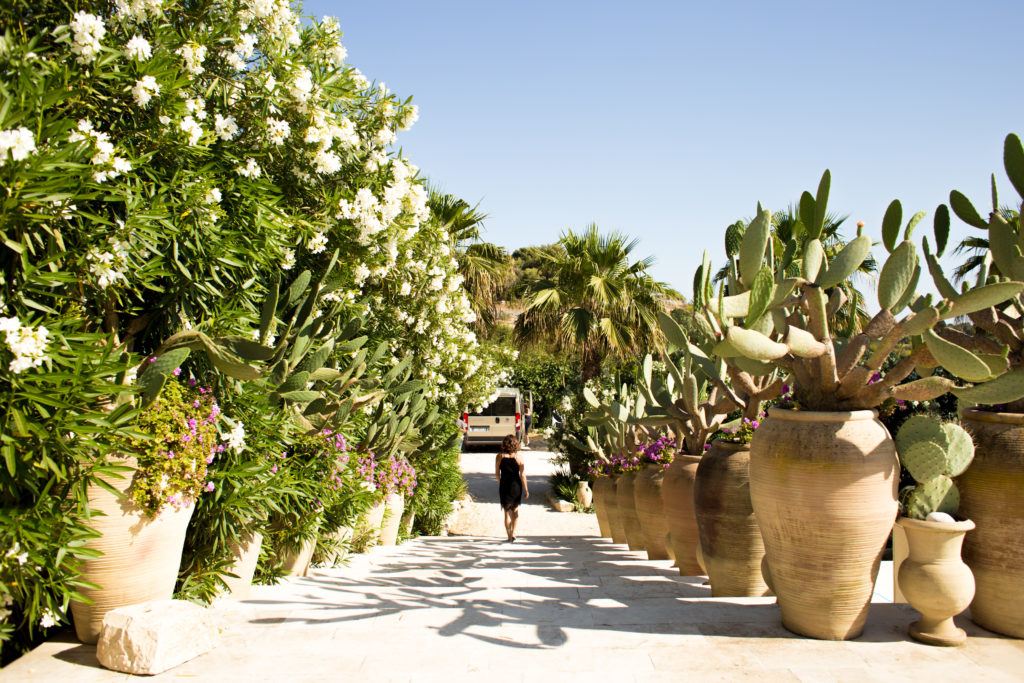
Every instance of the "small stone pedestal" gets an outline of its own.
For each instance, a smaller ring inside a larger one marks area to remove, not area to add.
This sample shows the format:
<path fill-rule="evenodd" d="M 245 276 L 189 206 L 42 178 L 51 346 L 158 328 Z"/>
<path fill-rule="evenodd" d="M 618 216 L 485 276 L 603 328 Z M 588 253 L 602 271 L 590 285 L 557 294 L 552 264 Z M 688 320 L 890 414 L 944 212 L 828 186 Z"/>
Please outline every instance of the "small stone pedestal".
<path fill-rule="evenodd" d="M 109 669 L 134 674 L 158 674 L 207 652 L 220 645 L 220 635 L 212 611 L 190 602 L 177 600 L 163 600 L 138 604 L 113 610 L 105 615 L 97 647 L 97 657 L 101 665 Z"/>

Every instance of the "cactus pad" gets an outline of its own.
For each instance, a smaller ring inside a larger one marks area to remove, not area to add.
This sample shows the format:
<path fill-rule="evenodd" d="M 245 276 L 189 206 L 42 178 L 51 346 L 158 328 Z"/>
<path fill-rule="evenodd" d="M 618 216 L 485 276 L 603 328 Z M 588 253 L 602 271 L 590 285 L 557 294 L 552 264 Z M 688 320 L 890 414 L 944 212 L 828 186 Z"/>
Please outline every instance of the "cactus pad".
<path fill-rule="evenodd" d="M 913 416 L 906 421 L 896 435 L 896 447 L 901 456 L 915 443 L 925 441 L 933 442 L 941 448 L 945 448 L 948 444 L 947 436 L 939 422 L 934 419 L 924 416 Z"/>
<path fill-rule="evenodd" d="M 926 482 L 944 475 L 947 465 L 947 458 L 943 448 L 931 441 L 919 441 L 900 451 L 900 460 L 917 482 Z"/>
<path fill-rule="evenodd" d="M 952 515 L 956 513 L 959 505 L 959 492 L 955 485 L 949 477 L 941 476 L 918 485 L 908 494 L 906 509 L 908 516 L 917 519 L 925 519 L 930 512 L 939 511 Z"/>
<path fill-rule="evenodd" d="M 975 449 L 973 441 L 967 431 L 957 424 L 951 423 L 944 423 L 942 428 L 948 440 L 947 453 L 947 462 L 946 471 L 942 473 L 951 477 L 959 476 L 965 471 L 973 459 Z"/>

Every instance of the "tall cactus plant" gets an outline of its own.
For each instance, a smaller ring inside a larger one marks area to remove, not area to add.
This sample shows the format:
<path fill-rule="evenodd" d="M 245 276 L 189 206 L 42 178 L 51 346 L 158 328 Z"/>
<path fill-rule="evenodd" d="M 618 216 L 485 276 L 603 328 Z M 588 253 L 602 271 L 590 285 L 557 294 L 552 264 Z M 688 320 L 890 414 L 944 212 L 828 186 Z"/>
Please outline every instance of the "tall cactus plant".
<path fill-rule="evenodd" d="M 720 291 L 717 297 L 712 296 L 709 266 L 699 269 L 697 290 L 706 319 L 718 341 L 713 352 L 740 370 L 765 372 L 776 366 L 791 375 L 795 399 L 809 410 L 840 411 L 875 407 L 888 399 L 925 400 L 939 396 L 956 386 L 949 378 L 930 376 L 903 383 L 914 370 L 935 367 L 941 361 L 933 355 L 932 329 L 939 321 L 999 304 L 1024 289 L 1021 283 L 989 285 L 946 298 L 933 305 L 930 297 L 916 297 L 916 285 L 922 268 L 911 235 L 924 214 L 915 214 L 902 229 L 902 206 L 894 200 L 883 219 L 883 243 L 889 254 L 881 270 L 878 285 L 879 311 L 861 332 L 844 337 L 834 334 L 831 321 L 846 301 L 838 285 L 852 276 L 870 253 L 872 240 L 860 231 L 829 263 L 820 240 L 830 186 L 830 173 L 825 171 L 815 196 L 805 191 L 800 201 L 801 215 L 811 217 L 805 227 L 807 238 L 802 244 L 790 239 L 778 264 L 768 254 L 771 213 L 758 205 L 758 215 L 742 237 L 736 271 L 740 293 Z M 882 376 L 882 367 L 889 355 L 901 349 L 903 358 Z M 787 275 L 792 265 L 799 265 L 799 275 Z"/>
<path fill-rule="evenodd" d="M 974 327 L 944 326 L 925 338 L 937 362 L 950 372 L 973 385 L 953 390 L 963 403 L 1008 404 L 1007 411 L 1024 413 L 1024 301 L 1017 281 L 1024 280 L 1024 233 L 1021 229 L 1019 216 L 1006 216 L 1000 211 L 996 182 L 992 176 L 992 209 L 987 220 L 983 219 L 967 197 L 954 189 L 950 194 L 950 205 L 955 214 L 968 225 L 988 233 L 988 249 L 984 254 L 974 288 L 964 287 L 960 292 L 948 281 L 939 262 L 948 241 L 950 223 L 949 208 L 941 204 L 936 211 L 935 229 L 936 253 L 932 253 L 926 238 L 923 245 L 929 270 L 940 295 L 957 302 L 952 315 L 966 315 Z M 1004 168 L 1018 195 L 1024 199 L 1024 148 L 1018 135 L 1009 134 L 1004 143 Z"/>

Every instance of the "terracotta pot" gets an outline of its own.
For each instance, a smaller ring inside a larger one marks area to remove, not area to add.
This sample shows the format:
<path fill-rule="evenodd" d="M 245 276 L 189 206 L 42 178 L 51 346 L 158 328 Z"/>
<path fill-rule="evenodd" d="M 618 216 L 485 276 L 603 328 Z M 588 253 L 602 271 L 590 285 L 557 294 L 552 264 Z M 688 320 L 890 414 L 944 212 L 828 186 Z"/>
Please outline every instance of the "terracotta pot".
<path fill-rule="evenodd" d="M 768 595 L 770 591 L 762 576 L 761 563 L 765 553 L 763 540 L 753 512 L 750 496 L 749 466 L 750 458 L 749 446 L 716 440 L 709 451 L 701 458 L 697 471 L 694 489 L 695 512 L 699 529 L 702 558 L 710 581 L 713 597 L 752 597 Z"/>
<path fill-rule="evenodd" d="M 380 500 L 371 507 L 365 514 L 364 521 L 360 526 L 368 531 L 370 538 L 370 546 L 380 543 L 381 531 L 384 521 L 386 504 L 386 500 Z"/>
<path fill-rule="evenodd" d="M 832 412 L 797 411 L 773 408 L 755 433 L 751 444 L 750 479 L 752 505 L 764 540 L 771 585 L 778 598 L 784 626 L 795 633 L 817 638 L 837 640 L 857 637 L 863 630 L 882 554 L 896 516 L 899 465 L 892 439 L 874 411 Z"/>
<path fill-rule="evenodd" d="M 635 551 L 645 551 L 644 537 L 636 510 L 635 499 L 635 488 L 636 472 L 623 473 L 619 478 L 617 488 L 617 498 L 618 510 L 622 523 L 629 549 Z"/>
<path fill-rule="evenodd" d="M 194 503 L 180 509 L 168 505 L 152 519 L 130 499 L 119 499 L 102 487 L 92 484 L 87 492 L 91 510 L 104 512 L 106 516 L 93 516 L 88 524 L 101 535 L 89 541 L 85 547 L 103 552 L 101 556 L 83 560 L 81 570 L 83 579 L 102 587 L 98 590 L 78 586 L 77 590 L 94 604 L 70 601 L 77 636 L 83 643 L 97 643 L 106 612 L 125 606 L 156 600 L 168 600 L 172 598 L 177 577 L 187 528 L 194 509 Z M 106 481 L 123 493 L 130 487 L 132 477 L 128 476 L 124 480 L 111 478 Z M 135 465 L 134 458 L 120 464 Z"/>
<path fill-rule="evenodd" d="M 287 552 L 282 558 L 284 573 L 289 576 L 302 577 L 307 576 L 312 558 L 318 539 L 314 537 L 303 542 L 299 548 Z"/>
<path fill-rule="evenodd" d="M 396 545 L 398 541 L 398 535 L 401 519 L 404 509 L 404 497 L 400 494 L 390 494 L 385 500 L 385 516 L 381 527 L 380 540 L 380 545 Z"/>
<path fill-rule="evenodd" d="M 972 572 L 960 557 L 965 534 L 976 526 L 973 521 L 953 522 L 939 522 L 900 518 L 896 524 L 906 532 L 909 554 L 901 564 L 898 574 L 899 585 L 911 606 L 921 613 L 921 619 L 910 626 L 909 632 L 912 637 L 927 644 L 949 646 L 960 645 L 967 640 L 966 631 L 955 626 L 953 618 L 967 608 L 975 594 L 975 584 Z"/>
<path fill-rule="evenodd" d="M 664 560 L 669 558 L 665 544 L 668 528 L 662 501 L 662 486 L 666 469 L 664 465 L 652 464 L 647 466 L 637 474 L 634 486 L 635 505 L 649 560 Z"/>
<path fill-rule="evenodd" d="M 696 559 L 696 551 L 699 540 L 699 533 L 694 508 L 694 485 L 697 468 L 701 460 L 700 456 L 684 455 L 677 455 L 664 475 L 662 489 L 662 502 L 675 559 L 675 565 L 683 576 L 698 576 L 704 574 Z"/>
<path fill-rule="evenodd" d="M 961 496 L 959 515 L 972 520 L 978 527 L 964 540 L 963 559 L 973 572 L 976 582 L 976 593 L 970 609 L 971 620 L 986 629 L 1017 638 L 1024 638 L 1024 414 L 998 413 L 972 409 L 963 412 L 963 420 L 976 445 L 975 456 L 969 468 L 956 480 Z"/>
<path fill-rule="evenodd" d="M 263 536 L 257 532 L 251 532 L 230 545 L 235 562 L 226 569 L 239 578 L 223 577 L 228 589 L 228 597 L 243 600 L 249 597 L 250 591 L 262 544 Z"/>
<path fill-rule="evenodd" d="M 609 503 L 608 498 L 615 495 L 615 488 L 611 477 L 596 477 L 592 487 L 593 495 L 593 502 L 599 526 L 600 535 L 605 538 L 612 538 L 609 518 Z"/>
<path fill-rule="evenodd" d="M 585 510 L 593 506 L 593 493 L 588 482 L 586 481 L 578 481 L 574 499 L 574 501 L 578 510 Z"/>

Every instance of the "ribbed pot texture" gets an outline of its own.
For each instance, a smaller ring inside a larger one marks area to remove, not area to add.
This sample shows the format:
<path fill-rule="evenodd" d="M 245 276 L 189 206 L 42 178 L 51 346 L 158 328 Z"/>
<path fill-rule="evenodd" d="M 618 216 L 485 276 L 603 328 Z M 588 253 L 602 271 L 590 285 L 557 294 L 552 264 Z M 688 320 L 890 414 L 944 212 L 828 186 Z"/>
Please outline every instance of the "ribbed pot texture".
<path fill-rule="evenodd" d="M 404 499 L 402 495 L 398 494 L 390 494 L 385 500 L 385 516 L 381 530 L 380 539 L 380 545 L 396 545 L 398 540 L 398 534 L 402 516 L 404 509 Z"/>
<path fill-rule="evenodd" d="M 910 626 L 909 632 L 912 637 L 927 644 L 949 646 L 960 645 L 967 640 L 966 632 L 954 625 L 953 617 L 964 611 L 971 602 L 975 591 L 975 582 L 971 571 L 961 558 L 961 549 L 966 533 L 976 527 L 973 521 L 953 522 L 937 522 L 900 518 L 896 523 L 905 530 L 908 544 L 908 556 L 901 565 L 898 574 L 899 586 L 910 605 L 921 613 L 921 618 Z"/>
<path fill-rule="evenodd" d="M 237 599 L 247 599 L 249 595 L 259 556 L 263 538 L 262 534 L 254 531 L 242 537 L 238 542 L 231 544 L 234 562 L 227 570 L 233 574 L 237 574 L 238 578 L 224 576 L 223 580 L 227 585 L 230 597 Z"/>
<path fill-rule="evenodd" d="M 619 515 L 622 521 L 627 543 L 630 550 L 637 551 L 645 550 L 644 538 L 637 513 L 635 502 L 635 485 L 636 473 L 631 472 L 620 475 L 617 487 L 617 500 Z"/>
<path fill-rule="evenodd" d="M 662 502 L 662 488 L 665 469 L 664 465 L 652 464 L 647 466 L 637 474 L 634 486 L 634 493 L 636 508 L 649 560 L 665 560 L 669 558 L 665 543 L 668 530 Z"/>
<path fill-rule="evenodd" d="M 699 541 L 699 534 L 694 507 L 694 484 L 700 456 L 684 455 L 677 455 L 665 474 L 662 486 L 662 502 L 675 559 L 675 565 L 683 576 L 696 576 L 703 575 L 703 571 L 697 561 L 696 552 Z"/>
<path fill-rule="evenodd" d="M 614 543 L 621 544 L 626 544 L 627 542 L 625 530 L 619 509 L 618 500 L 618 486 L 621 476 L 621 474 L 610 478 L 612 484 L 609 490 L 609 494 L 607 500 L 608 518 L 611 536 Z"/>
<path fill-rule="evenodd" d="M 697 470 L 694 491 L 695 510 L 700 536 L 701 551 L 711 586 L 713 597 L 752 597 L 768 595 L 770 591 L 762 576 L 761 562 L 765 552 L 760 530 L 755 518 L 751 502 L 749 473 L 750 451 L 748 445 L 715 440 L 709 451 L 702 457 Z"/>
<path fill-rule="evenodd" d="M 598 520 L 600 535 L 605 538 L 611 538 L 611 529 L 608 516 L 608 497 L 615 494 L 614 485 L 610 477 L 597 477 L 592 486 L 595 512 Z"/>
<path fill-rule="evenodd" d="M 317 539 L 315 537 L 306 541 L 297 549 L 287 552 L 282 559 L 283 569 L 285 575 L 301 577 L 306 576 L 317 544 Z"/>
<path fill-rule="evenodd" d="M 105 614 L 113 609 L 154 600 L 168 600 L 172 598 L 180 564 L 186 531 L 194 509 L 194 503 L 180 509 L 169 505 L 151 519 L 142 509 L 127 498 L 120 500 L 104 488 L 93 484 L 88 490 L 89 508 L 106 513 L 105 517 L 93 516 L 88 524 L 102 535 L 87 542 L 86 547 L 103 552 L 101 556 L 84 559 L 81 569 L 84 580 L 100 586 L 99 590 L 82 587 L 76 588 L 94 604 L 72 601 L 71 606 L 77 636 L 84 643 L 97 643 Z M 131 476 L 123 480 L 111 478 L 107 482 L 124 493 L 131 485 Z M 135 467 L 134 458 L 123 463 Z"/>
<path fill-rule="evenodd" d="M 751 445 L 750 478 L 752 506 L 764 540 L 771 585 L 777 595 L 784 626 L 795 633 L 815 638 L 836 640 L 854 638 L 863 631 L 882 554 L 896 517 L 899 464 L 891 436 L 873 411 L 833 412 L 797 411 L 773 408 L 754 434 Z"/>
<path fill-rule="evenodd" d="M 970 608 L 971 620 L 986 629 L 1017 638 L 1024 638 L 1024 415 L 1012 413 L 998 413 L 972 409 L 963 412 L 964 425 L 973 437 L 976 447 L 974 459 L 966 471 L 957 480 L 961 500 L 958 514 L 976 523 L 976 529 L 964 538 L 963 559 L 973 572 L 976 583 L 976 593 Z"/>
<path fill-rule="evenodd" d="M 369 531 L 370 541 L 371 545 L 379 543 L 381 535 L 381 529 L 384 522 L 386 500 L 380 500 L 371 507 L 365 514 L 364 528 Z"/>

